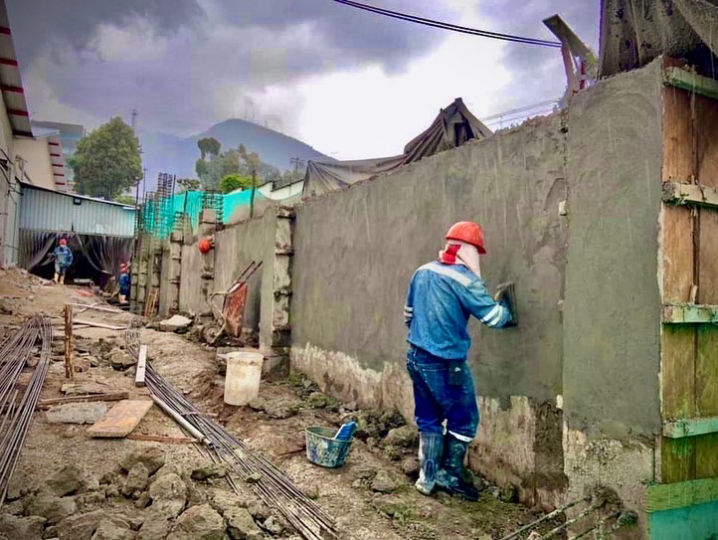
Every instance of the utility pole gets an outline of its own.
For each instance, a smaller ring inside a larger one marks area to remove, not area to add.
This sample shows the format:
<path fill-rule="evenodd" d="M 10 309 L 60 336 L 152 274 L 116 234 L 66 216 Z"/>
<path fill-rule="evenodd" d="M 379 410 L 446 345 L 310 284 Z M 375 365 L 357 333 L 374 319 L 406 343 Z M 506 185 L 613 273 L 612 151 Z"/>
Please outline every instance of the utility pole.
<path fill-rule="evenodd" d="M 254 202 L 256 187 L 256 169 L 252 169 L 252 189 L 250 197 L 250 219 L 253 218 L 254 214 Z"/>
<path fill-rule="evenodd" d="M 299 156 L 295 156 L 295 157 L 290 158 L 290 163 L 294 165 L 294 171 L 295 175 L 296 175 L 300 166 L 304 167 L 304 160 L 302 160 Z"/>

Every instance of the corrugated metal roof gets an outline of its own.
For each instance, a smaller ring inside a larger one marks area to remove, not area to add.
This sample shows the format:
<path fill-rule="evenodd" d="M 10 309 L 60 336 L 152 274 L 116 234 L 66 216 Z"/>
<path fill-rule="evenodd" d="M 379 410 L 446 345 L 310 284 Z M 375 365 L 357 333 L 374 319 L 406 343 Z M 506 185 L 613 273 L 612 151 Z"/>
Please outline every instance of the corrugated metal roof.
<path fill-rule="evenodd" d="M 13 131 L 16 136 L 32 136 L 32 129 L 27 104 L 25 98 L 19 67 L 10 28 L 9 21 L 5 4 L 5 0 L 0 0 L 0 81 L 2 97 L 5 104 Z"/>
<path fill-rule="evenodd" d="M 100 235 L 124 237 L 132 237 L 134 233 L 135 208 L 114 203 L 97 200 L 86 197 L 70 195 L 23 185 L 22 192 L 19 227 L 22 229 Z"/>

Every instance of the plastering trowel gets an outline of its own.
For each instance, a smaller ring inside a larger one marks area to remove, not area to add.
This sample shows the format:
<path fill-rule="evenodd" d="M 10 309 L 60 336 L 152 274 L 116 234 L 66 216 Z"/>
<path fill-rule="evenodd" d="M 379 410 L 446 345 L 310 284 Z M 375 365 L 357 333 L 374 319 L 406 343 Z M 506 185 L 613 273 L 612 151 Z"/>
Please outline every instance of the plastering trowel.
<path fill-rule="evenodd" d="M 513 321 L 505 326 L 517 326 L 518 322 L 518 314 L 516 308 L 516 301 L 515 284 L 512 282 L 506 282 L 498 286 L 493 300 L 500 302 L 509 309 Z"/>

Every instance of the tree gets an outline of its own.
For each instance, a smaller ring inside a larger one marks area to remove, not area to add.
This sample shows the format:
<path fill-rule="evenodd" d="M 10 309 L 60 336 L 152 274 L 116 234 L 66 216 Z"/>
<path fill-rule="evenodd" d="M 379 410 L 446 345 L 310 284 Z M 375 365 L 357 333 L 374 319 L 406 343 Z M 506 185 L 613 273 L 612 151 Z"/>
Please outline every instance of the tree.
<path fill-rule="evenodd" d="M 177 182 L 179 188 L 178 192 L 181 193 L 187 191 L 195 191 L 200 189 L 201 184 L 199 179 L 184 178 L 182 179 L 178 179 Z"/>
<path fill-rule="evenodd" d="M 231 148 L 222 153 L 213 154 L 208 151 L 210 146 L 205 139 L 201 139 L 198 143 L 202 156 L 196 161 L 195 169 L 204 189 L 221 189 L 221 180 L 230 175 L 238 175 L 245 178 L 251 177 L 253 172 L 256 172 L 258 185 L 266 181 L 277 181 L 281 176 L 280 171 L 274 167 L 262 162 L 259 155 L 255 152 L 248 152 L 244 145 L 240 144 L 238 148 Z M 220 149 L 219 143 L 212 147 L 212 151 Z"/>
<path fill-rule="evenodd" d="M 223 177 L 219 184 L 220 190 L 224 193 L 228 193 L 237 189 L 244 189 L 248 188 L 252 186 L 252 179 L 247 177 L 240 176 L 239 174 L 230 174 Z"/>
<path fill-rule="evenodd" d="M 133 130 L 120 117 L 115 117 L 78 141 L 75 154 L 68 161 L 74 172 L 75 185 L 78 193 L 111 200 L 133 186 L 142 175 L 142 168 L 139 142 Z"/>
<path fill-rule="evenodd" d="M 128 195 L 119 195 L 114 198 L 114 202 L 116 202 L 130 206 L 135 206 L 136 202 L 136 200 L 134 196 Z"/>
<path fill-rule="evenodd" d="M 195 166 L 195 170 L 198 176 L 201 180 L 205 179 L 209 172 L 209 162 L 202 158 L 199 158 L 196 162 Z"/>
<path fill-rule="evenodd" d="M 201 153 L 201 159 L 204 160 L 208 156 L 218 156 L 221 149 L 221 144 L 218 140 L 213 137 L 207 137 L 198 140 L 197 145 Z"/>

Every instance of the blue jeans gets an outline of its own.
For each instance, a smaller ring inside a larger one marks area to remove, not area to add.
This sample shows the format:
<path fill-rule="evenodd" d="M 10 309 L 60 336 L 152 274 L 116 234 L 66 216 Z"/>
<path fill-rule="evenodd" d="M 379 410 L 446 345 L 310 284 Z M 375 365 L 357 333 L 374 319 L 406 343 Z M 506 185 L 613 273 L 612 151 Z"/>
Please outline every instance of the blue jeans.
<path fill-rule="evenodd" d="M 473 379 L 472 375 L 465 361 L 450 361 L 435 356 L 411 344 L 407 356 L 407 368 L 413 383 L 416 422 L 420 432 L 444 434 L 442 424 L 446 419 L 448 431 L 458 439 L 467 442 L 474 438 L 480 419 Z"/>

